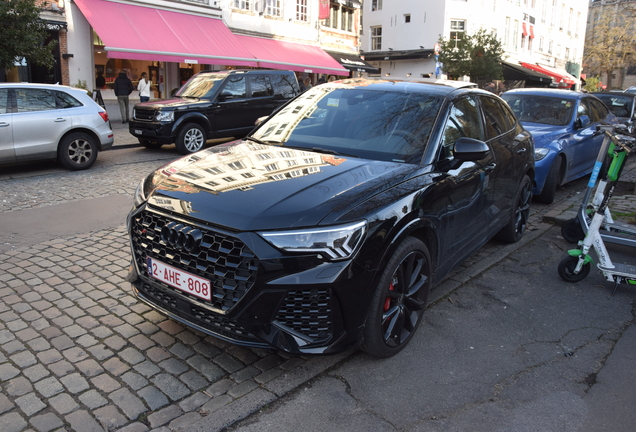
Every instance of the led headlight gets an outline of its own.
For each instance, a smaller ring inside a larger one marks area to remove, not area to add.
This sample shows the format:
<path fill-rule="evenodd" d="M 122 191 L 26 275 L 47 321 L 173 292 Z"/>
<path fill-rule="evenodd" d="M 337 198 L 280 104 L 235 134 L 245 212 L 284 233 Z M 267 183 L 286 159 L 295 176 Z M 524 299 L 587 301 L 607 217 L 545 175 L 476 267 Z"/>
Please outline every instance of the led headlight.
<path fill-rule="evenodd" d="M 158 111 L 156 115 L 156 121 L 163 121 L 170 122 L 174 121 L 174 111 Z"/>
<path fill-rule="evenodd" d="M 271 232 L 259 232 L 260 235 L 274 246 L 287 252 L 308 253 L 320 253 L 326 258 L 333 261 L 347 259 L 353 256 L 361 244 L 365 236 L 367 228 L 367 221 L 363 221 L 350 224 L 330 227 L 283 231 Z"/>
<path fill-rule="evenodd" d="M 542 148 L 535 148 L 534 157 L 536 162 L 537 161 L 541 160 L 549 153 L 549 149 L 544 147 L 540 147 Z"/>

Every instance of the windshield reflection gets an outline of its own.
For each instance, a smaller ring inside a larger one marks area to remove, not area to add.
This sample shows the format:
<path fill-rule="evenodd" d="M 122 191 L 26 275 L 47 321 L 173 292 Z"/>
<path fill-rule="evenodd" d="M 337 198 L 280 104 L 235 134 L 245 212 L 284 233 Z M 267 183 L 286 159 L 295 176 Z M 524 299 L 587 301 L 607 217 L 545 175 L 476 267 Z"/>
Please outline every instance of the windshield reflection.
<path fill-rule="evenodd" d="M 202 98 L 209 97 L 215 86 L 218 86 L 227 75 L 209 74 L 196 74 L 189 79 L 177 92 L 175 96 L 179 97 Z"/>
<path fill-rule="evenodd" d="M 304 93 L 262 125 L 251 136 L 263 142 L 301 149 L 320 149 L 375 160 L 414 163 L 419 162 L 429 138 L 432 127 L 442 102 L 441 98 L 419 93 L 400 93 L 349 87 L 336 84 L 322 84 Z"/>

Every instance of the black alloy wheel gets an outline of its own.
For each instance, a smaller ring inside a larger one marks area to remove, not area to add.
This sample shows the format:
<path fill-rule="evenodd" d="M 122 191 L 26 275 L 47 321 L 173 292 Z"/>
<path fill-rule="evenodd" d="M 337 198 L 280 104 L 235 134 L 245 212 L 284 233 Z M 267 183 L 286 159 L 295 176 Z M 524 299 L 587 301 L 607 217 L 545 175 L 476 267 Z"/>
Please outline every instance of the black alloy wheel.
<path fill-rule="evenodd" d="M 409 237 L 403 241 L 391 257 L 381 277 L 372 300 L 364 331 L 364 338 L 362 349 L 372 355 L 379 357 L 388 357 L 394 355 L 403 349 L 413 336 L 420 322 L 427 305 L 428 296 L 431 286 L 431 276 L 432 272 L 430 254 L 425 244 L 417 238 Z"/>
<path fill-rule="evenodd" d="M 554 161 L 547 176 L 545 184 L 541 194 L 535 196 L 535 199 L 539 202 L 546 204 L 551 204 L 554 200 L 558 186 L 560 185 L 561 179 L 561 171 L 562 160 L 561 156 L 557 156 Z"/>
<path fill-rule="evenodd" d="M 523 236 L 527 228 L 530 212 L 530 207 L 532 199 L 532 187 L 530 178 L 526 175 L 524 175 L 516 194 L 511 217 L 507 225 L 498 232 L 496 236 L 498 240 L 508 243 L 513 243 L 519 241 Z"/>

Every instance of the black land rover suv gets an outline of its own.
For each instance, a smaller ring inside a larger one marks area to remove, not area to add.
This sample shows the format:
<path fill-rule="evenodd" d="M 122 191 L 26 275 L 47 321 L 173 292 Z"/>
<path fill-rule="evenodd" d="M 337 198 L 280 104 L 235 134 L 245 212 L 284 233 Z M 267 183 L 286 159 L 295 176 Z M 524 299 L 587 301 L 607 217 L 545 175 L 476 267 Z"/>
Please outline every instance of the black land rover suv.
<path fill-rule="evenodd" d="M 253 129 L 258 118 L 271 114 L 273 110 L 297 95 L 300 91 L 295 74 L 291 71 L 265 70 L 235 70 L 231 71 L 204 71 L 193 76 L 183 85 L 171 99 L 146 102 L 135 105 L 132 119 L 129 124 L 129 130 L 146 148 L 157 148 L 165 144 L 176 143 L 177 150 L 183 154 L 189 154 L 202 149 L 207 139 L 218 137 L 244 136 Z"/>

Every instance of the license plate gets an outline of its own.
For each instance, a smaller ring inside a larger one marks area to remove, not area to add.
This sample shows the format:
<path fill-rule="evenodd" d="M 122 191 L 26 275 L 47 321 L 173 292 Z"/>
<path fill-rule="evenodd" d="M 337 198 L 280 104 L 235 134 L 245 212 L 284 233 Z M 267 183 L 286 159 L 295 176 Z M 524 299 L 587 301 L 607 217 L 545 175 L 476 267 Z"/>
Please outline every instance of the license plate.
<path fill-rule="evenodd" d="M 152 277 L 180 290 L 206 300 L 211 300 L 211 285 L 209 280 L 197 276 L 148 257 L 147 262 L 149 273 Z"/>
<path fill-rule="evenodd" d="M 144 131 L 136 129 L 133 131 L 137 134 L 141 134 L 140 135 L 144 133 L 142 132 Z"/>

